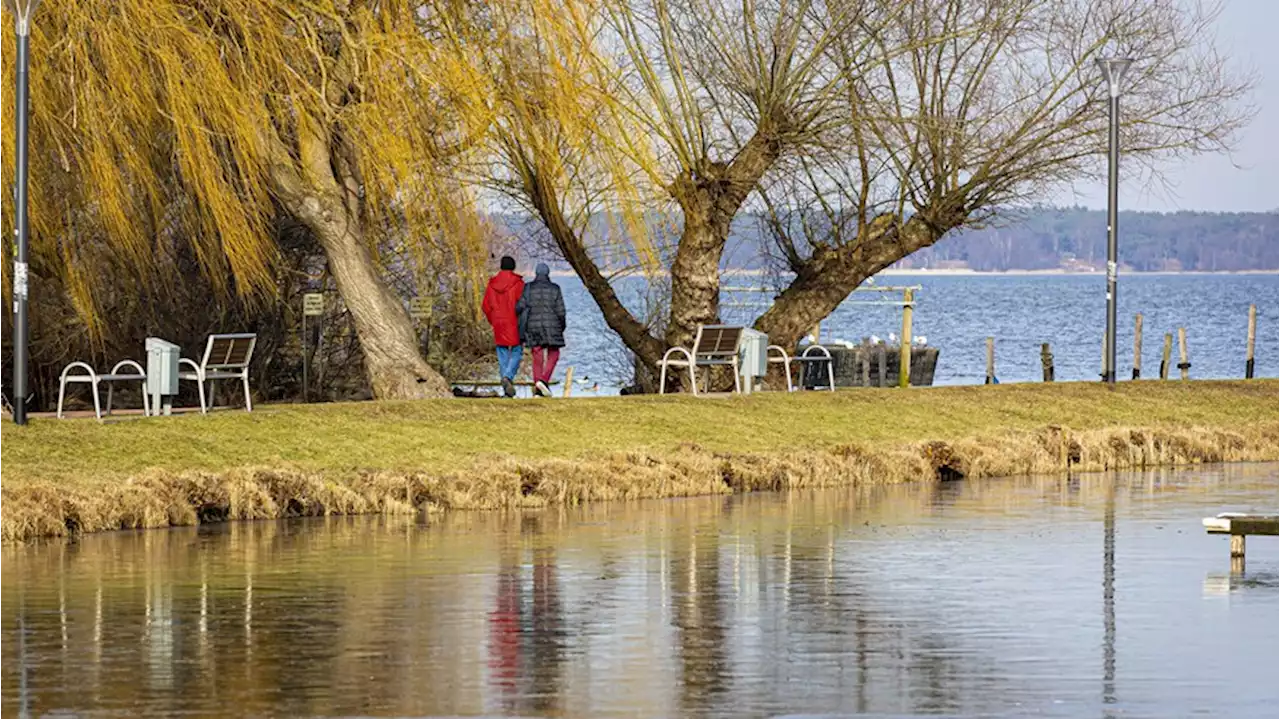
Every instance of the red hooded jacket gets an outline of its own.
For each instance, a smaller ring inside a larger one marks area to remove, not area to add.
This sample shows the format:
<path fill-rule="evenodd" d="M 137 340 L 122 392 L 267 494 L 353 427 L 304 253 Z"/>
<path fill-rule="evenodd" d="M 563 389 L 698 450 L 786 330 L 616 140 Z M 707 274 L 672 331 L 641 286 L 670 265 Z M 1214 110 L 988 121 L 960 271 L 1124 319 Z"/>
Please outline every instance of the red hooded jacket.
<path fill-rule="evenodd" d="M 494 331 L 495 344 L 499 346 L 515 346 L 521 344 L 517 315 L 515 307 L 523 292 L 524 282 L 521 276 L 511 271 L 503 270 L 490 279 L 482 303 L 482 309 Z"/>

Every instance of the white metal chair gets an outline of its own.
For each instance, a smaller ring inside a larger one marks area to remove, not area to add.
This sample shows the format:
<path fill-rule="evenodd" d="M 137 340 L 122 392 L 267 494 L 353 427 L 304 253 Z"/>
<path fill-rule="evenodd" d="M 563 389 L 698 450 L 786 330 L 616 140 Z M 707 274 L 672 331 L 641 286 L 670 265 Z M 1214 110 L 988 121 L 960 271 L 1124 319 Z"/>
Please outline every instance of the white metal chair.
<path fill-rule="evenodd" d="M 793 391 L 793 384 L 791 374 L 791 358 L 783 347 L 776 345 L 768 345 L 766 352 L 768 356 L 767 362 L 771 364 L 778 363 L 782 364 L 784 368 L 784 373 L 786 380 L 787 392 Z M 778 354 L 778 358 L 773 356 L 774 352 Z"/>
<path fill-rule="evenodd" d="M 660 381 L 659 394 L 665 394 L 665 382 L 668 366 L 688 368 L 691 392 L 697 396 L 696 367 L 728 366 L 732 367 L 736 392 L 741 392 L 741 379 L 739 369 L 739 354 L 743 328 L 723 325 L 699 325 L 692 348 L 672 347 L 664 355 L 660 364 Z"/>
<path fill-rule="evenodd" d="M 252 411 L 249 382 L 249 365 L 256 342 L 256 334 L 252 333 L 218 334 L 209 335 L 204 356 L 198 365 L 194 360 L 184 358 L 179 360 L 179 380 L 197 381 L 202 413 L 207 413 L 213 402 L 214 381 L 227 379 L 240 380 L 243 386 L 246 411 Z M 206 401 L 205 382 L 210 384 L 208 401 Z M 192 371 L 180 371 L 183 366 L 189 366 Z"/>
<path fill-rule="evenodd" d="M 141 383 L 144 415 L 150 415 L 149 400 L 147 391 L 145 369 L 135 361 L 123 360 L 116 364 L 108 374 L 99 374 L 87 363 L 76 361 L 67 365 L 61 373 L 56 417 L 62 419 L 66 387 L 68 383 L 85 383 L 90 385 L 94 404 L 95 416 L 99 421 L 105 416 L 101 408 L 99 396 L 99 385 L 107 382 L 108 392 L 105 415 L 110 415 L 112 406 L 114 382 L 137 381 Z M 121 374 L 121 368 L 131 367 L 137 370 L 137 374 Z M 85 374 L 71 374 L 72 370 L 83 370 Z"/>
<path fill-rule="evenodd" d="M 808 363 L 813 362 L 826 362 L 828 377 L 828 390 L 834 392 L 836 388 L 834 380 L 834 363 L 831 354 L 827 348 L 821 345 L 814 344 L 806 347 L 799 356 L 791 358 L 790 362 Z M 788 370 L 788 382 L 790 387 L 790 376 Z M 786 368 L 790 370 L 790 363 Z"/>

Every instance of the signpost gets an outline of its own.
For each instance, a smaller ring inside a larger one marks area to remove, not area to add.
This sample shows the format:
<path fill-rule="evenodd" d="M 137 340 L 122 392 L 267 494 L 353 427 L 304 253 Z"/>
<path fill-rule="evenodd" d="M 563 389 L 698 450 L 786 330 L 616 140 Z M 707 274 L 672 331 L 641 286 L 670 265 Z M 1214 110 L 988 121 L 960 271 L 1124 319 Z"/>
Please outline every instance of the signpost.
<path fill-rule="evenodd" d="M 324 297 L 322 293 L 304 293 L 303 298 L 302 338 L 303 372 L 303 388 L 304 402 L 310 402 L 309 383 L 309 366 L 310 362 L 309 341 L 309 334 L 307 328 L 307 317 L 322 317 L 324 312 Z"/>

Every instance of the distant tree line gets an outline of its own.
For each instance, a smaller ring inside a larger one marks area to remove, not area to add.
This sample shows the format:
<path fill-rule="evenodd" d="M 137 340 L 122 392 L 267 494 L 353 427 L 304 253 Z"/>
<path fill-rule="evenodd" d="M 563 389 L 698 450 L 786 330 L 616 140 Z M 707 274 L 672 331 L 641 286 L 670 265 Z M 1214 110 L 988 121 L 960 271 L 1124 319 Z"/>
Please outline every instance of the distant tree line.
<path fill-rule="evenodd" d="M 1280 266 L 1280 216 L 1275 212 L 1217 213 L 1185 211 L 1169 213 L 1121 212 L 1119 254 L 1121 263 L 1136 271 L 1218 271 L 1273 270 Z M 965 267 L 981 271 L 1103 268 L 1106 260 L 1107 228 L 1105 211 L 1073 208 L 1033 210 L 1017 218 L 985 227 L 960 229 L 903 261 L 899 266 L 909 268 Z"/>

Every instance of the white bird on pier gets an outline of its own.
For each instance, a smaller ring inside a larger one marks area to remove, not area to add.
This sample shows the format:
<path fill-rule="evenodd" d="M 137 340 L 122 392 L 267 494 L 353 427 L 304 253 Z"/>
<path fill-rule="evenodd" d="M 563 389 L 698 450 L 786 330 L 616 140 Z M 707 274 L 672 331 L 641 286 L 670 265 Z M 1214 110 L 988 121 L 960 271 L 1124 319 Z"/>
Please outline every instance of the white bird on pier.
<path fill-rule="evenodd" d="M 871 345 L 876 345 L 881 344 L 882 340 L 876 335 L 872 335 L 870 338 Z"/>
<path fill-rule="evenodd" d="M 889 344 L 893 345 L 898 343 L 898 339 L 896 333 L 889 333 Z"/>
<path fill-rule="evenodd" d="M 924 336 L 916 336 L 915 339 L 915 343 L 919 346 L 925 346 L 927 343 L 927 338 Z"/>

